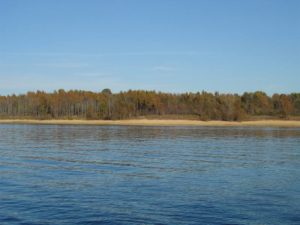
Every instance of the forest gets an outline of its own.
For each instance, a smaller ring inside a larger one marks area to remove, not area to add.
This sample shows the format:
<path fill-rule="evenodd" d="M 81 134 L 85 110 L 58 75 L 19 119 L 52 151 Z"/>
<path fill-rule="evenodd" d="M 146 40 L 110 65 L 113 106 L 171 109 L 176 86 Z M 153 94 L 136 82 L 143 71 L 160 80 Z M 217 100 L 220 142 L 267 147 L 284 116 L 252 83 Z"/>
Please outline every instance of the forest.
<path fill-rule="evenodd" d="M 66 91 L 62 89 L 49 93 L 43 91 L 29 92 L 25 94 L 15 95 L 0 96 L 0 118 L 31 119 L 101 119 L 108 120 L 138 118 L 144 117 L 187 118 L 202 120 L 213 120 L 238 121 L 250 119 L 255 117 L 276 118 L 288 119 L 292 117 L 300 116 L 300 93 L 282 94 L 274 94 L 270 97 L 265 93 L 260 91 L 252 92 L 246 92 L 242 95 L 232 94 L 209 93 L 204 91 L 195 93 L 183 93 L 179 94 L 139 90 L 130 90 L 113 94 L 109 88 L 98 92 L 75 90 Z"/>

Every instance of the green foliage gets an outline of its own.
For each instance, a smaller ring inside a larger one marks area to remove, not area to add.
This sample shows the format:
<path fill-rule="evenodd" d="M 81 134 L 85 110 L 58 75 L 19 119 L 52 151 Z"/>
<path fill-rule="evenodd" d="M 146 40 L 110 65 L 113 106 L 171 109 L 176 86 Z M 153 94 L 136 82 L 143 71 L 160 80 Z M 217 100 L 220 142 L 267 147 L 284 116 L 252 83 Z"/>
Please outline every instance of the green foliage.
<path fill-rule="evenodd" d="M 111 95 L 112 93 L 110 89 L 108 88 L 104 88 L 106 89 L 103 89 L 101 93 L 104 94 Z"/>

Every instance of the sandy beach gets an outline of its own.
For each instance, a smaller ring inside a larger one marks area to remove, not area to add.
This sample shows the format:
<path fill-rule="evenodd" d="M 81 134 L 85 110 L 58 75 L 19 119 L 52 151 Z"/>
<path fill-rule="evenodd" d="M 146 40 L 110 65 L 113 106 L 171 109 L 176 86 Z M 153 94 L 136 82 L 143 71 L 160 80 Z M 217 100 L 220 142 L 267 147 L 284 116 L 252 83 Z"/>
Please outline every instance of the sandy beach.
<path fill-rule="evenodd" d="M 165 120 L 153 119 L 142 119 L 120 120 L 33 120 L 11 119 L 4 119 L 0 120 L 0 124 L 43 124 L 48 125 L 46 124 L 69 125 L 121 125 L 144 126 L 251 126 L 274 127 L 300 127 L 300 121 L 290 120 L 269 120 L 247 121 L 238 122 L 230 121 L 208 121 L 186 120 L 171 120 L 163 119 Z"/>

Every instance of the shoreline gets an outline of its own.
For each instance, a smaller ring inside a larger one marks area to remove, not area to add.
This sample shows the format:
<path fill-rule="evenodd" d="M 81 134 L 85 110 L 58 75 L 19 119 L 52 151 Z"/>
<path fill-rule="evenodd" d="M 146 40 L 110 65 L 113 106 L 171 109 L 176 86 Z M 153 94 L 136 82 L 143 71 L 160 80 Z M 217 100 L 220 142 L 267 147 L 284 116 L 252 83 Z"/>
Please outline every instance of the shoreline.
<path fill-rule="evenodd" d="M 237 127 L 255 126 L 262 127 L 300 127 L 300 120 L 268 120 L 246 121 L 237 122 L 235 121 L 209 121 L 187 120 L 149 119 L 141 119 L 119 120 L 56 120 L 46 120 L 24 119 L 0 119 L 0 124 L 22 124 L 59 125 L 106 125 L 132 126 L 202 126 Z"/>

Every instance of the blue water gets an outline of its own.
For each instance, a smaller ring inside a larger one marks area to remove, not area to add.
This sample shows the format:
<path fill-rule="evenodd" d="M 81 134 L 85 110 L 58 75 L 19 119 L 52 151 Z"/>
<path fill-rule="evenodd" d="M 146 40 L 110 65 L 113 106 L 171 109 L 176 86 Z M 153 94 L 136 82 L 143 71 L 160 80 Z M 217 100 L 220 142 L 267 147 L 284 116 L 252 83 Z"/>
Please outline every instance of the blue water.
<path fill-rule="evenodd" d="M 284 128 L 252 128 L 170 127 L 82 126 L 33 125 L 0 125 L 0 224 L 62 224 L 253 224 L 257 225 L 300 224 L 300 129 Z"/>

